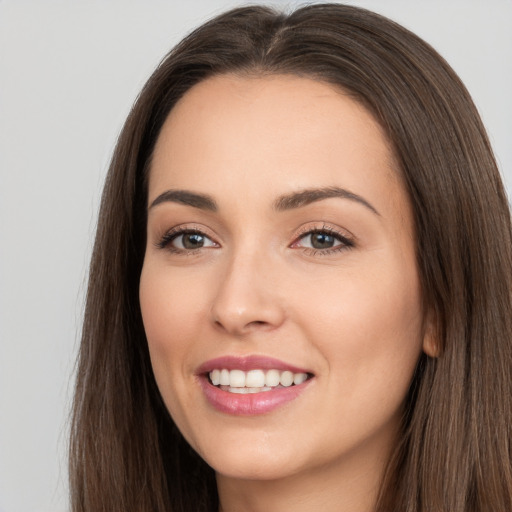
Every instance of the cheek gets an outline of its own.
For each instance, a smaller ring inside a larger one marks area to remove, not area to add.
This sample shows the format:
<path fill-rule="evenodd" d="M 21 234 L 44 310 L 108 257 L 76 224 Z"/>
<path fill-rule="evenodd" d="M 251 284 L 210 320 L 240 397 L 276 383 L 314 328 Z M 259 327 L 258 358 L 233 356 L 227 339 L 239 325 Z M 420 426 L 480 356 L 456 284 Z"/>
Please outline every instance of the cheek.
<path fill-rule="evenodd" d="M 189 355 L 194 345 L 194 341 L 202 337 L 200 331 L 201 321 L 206 309 L 200 301 L 201 294 L 197 293 L 190 280 L 180 279 L 178 272 L 172 272 L 150 263 L 144 265 L 140 280 L 139 297 L 142 315 L 154 375 L 163 398 L 169 410 L 181 409 L 185 404 L 178 405 L 174 402 L 180 397 L 186 398 L 190 390 L 184 389 L 182 376 L 190 374 L 192 370 Z M 173 392 L 182 390 L 178 393 Z"/>
<path fill-rule="evenodd" d="M 186 343 L 197 329 L 200 324 L 199 320 L 205 313 L 206 308 L 201 298 L 205 296 L 197 292 L 195 281 L 185 278 L 180 278 L 180 273 L 159 269 L 156 265 L 146 264 L 143 268 L 140 281 L 139 296 L 144 326 L 151 351 L 166 352 L 173 350 L 179 350 L 181 345 Z"/>
<path fill-rule="evenodd" d="M 380 393 L 379 385 L 388 390 L 396 389 L 396 400 L 406 393 L 417 361 L 421 352 L 422 338 L 422 311 L 418 278 L 414 272 L 405 273 L 388 266 L 385 272 L 344 273 L 338 284 L 334 279 L 329 286 L 303 288 L 306 293 L 297 298 L 297 304 L 302 303 L 308 310 L 302 312 L 302 325 L 323 355 L 329 368 L 329 373 L 347 393 Z"/>
<path fill-rule="evenodd" d="M 327 431 L 336 425 L 333 435 L 359 442 L 363 431 L 368 438 L 388 427 L 393 431 L 399 420 L 403 406 L 421 350 L 421 310 L 418 291 L 413 281 L 413 286 L 397 277 L 387 274 L 382 279 L 366 275 L 364 279 L 345 280 L 344 286 L 331 293 L 323 293 L 321 301 L 311 301 L 310 319 L 315 319 L 315 325 L 309 324 L 309 337 L 314 340 L 328 367 L 325 377 L 327 396 L 325 401 L 318 405 L 318 418 L 329 418 L 329 424 L 318 425 Z"/>
<path fill-rule="evenodd" d="M 316 330 L 323 338 L 330 339 L 334 336 L 340 336 L 344 339 L 354 337 L 373 345 L 376 337 L 394 333 L 398 339 L 403 336 L 408 337 L 414 333 L 418 334 L 421 326 L 422 313 L 419 282 L 416 274 L 412 272 L 406 274 L 398 269 L 386 268 L 381 271 L 371 271 L 358 269 L 340 272 L 339 275 L 332 275 L 325 279 L 312 280 L 295 290 L 295 303 L 304 310 L 302 314 L 309 312 L 304 318 L 313 322 Z"/>
<path fill-rule="evenodd" d="M 188 438 L 191 431 L 187 412 L 193 410 L 194 400 L 191 383 L 183 376 L 189 376 L 194 371 L 190 362 L 190 354 L 194 349 L 194 341 L 203 337 L 199 331 L 201 323 L 200 319 L 205 310 L 199 300 L 200 296 L 190 284 L 190 280 L 180 280 L 179 274 L 150 263 L 144 265 L 140 279 L 139 298 L 153 372 L 158 387 L 166 407 L 184 435 Z"/>

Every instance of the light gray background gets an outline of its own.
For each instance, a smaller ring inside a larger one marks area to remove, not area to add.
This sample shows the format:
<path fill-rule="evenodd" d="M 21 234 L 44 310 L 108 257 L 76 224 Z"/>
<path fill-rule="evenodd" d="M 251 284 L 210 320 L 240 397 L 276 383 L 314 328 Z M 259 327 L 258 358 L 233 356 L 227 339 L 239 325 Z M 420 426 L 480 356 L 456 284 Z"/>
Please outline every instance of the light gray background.
<path fill-rule="evenodd" d="M 0 508 L 7 512 L 67 510 L 66 459 L 67 418 L 87 270 L 102 182 L 116 137 L 136 95 L 158 61 L 185 33 L 206 19 L 228 7 L 249 3 L 223 0 L 161 1 L 110 1 L 0 0 Z M 471 92 L 487 126 L 509 189 L 512 185 L 512 2 L 508 0 L 356 0 L 348 2 L 374 9 L 402 23 L 434 45 L 455 68 Z M 296 2 L 276 2 L 272 5 L 293 6 Z"/>

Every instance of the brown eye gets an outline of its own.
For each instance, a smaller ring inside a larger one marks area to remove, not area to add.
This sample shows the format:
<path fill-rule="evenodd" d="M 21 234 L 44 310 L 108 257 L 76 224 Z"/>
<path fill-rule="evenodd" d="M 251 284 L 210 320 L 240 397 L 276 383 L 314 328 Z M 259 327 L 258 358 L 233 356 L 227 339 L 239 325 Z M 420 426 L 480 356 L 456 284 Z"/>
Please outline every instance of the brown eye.
<path fill-rule="evenodd" d="M 349 241 L 342 237 L 326 231 L 312 231 L 301 236 L 298 246 L 318 250 L 326 250 L 336 248 L 340 248 L 349 245 Z"/>
<path fill-rule="evenodd" d="M 207 238 L 202 235 L 197 233 L 186 233 L 188 234 L 183 234 L 175 238 L 172 242 L 176 245 L 176 241 L 180 241 L 181 245 L 180 249 L 181 248 L 188 249 L 195 249 L 203 247 L 205 243 L 205 238 Z"/>
<path fill-rule="evenodd" d="M 307 250 L 314 251 L 318 255 L 325 255 L 330 254 L 354 247 L 354 241 L 341 233 L 332 229 L 324 228 L 320 229 L 313 229 L 304 233 L 293 243 L 291 247 L 296 248 L 302 248 Z"/>
<path fill-rule="evenodd" d="M 204 234 L 195 230 L 184 230 L 173 233 L 166 234 L 158 244 L 159 248 L 167 248 L 171 250 L 182 251 L 192 251 L 198 249 L 213 247 L 219 247 L 216 243 Z"/>
<path fill-rule="evenodd" d="M 335 237 L 326 233 L 319 232 L 317 233 L 313 233 L 309 235 L 311 247 L 317 249 L 326 249 L 331 248 L 335 246 L 336 241 Z"/>

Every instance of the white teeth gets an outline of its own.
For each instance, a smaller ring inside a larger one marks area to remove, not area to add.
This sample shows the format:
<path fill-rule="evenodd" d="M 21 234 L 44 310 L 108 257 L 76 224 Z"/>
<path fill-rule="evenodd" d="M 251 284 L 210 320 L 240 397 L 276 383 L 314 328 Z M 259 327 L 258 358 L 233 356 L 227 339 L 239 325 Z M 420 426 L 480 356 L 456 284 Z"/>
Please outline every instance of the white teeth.
<path fill-rule="evenodd" d="M 219 384 L 221 385 L 225 385 L 229 386 L 230 384 L 230 374 L 229 370 L 225 369 L 222 369 L 220 372 L 220 380 Z M 211 379 L 211 375 L 210 373 L 210 377 Z"/>
<path fill-rule="evenodd" d="M 250 387 L 238 388 L 226 386 L 220 386 L 221 390 L 226 391 L 237 394 L 247 394 L 264 392 L 273 390 L 271 389 L 273 388 L 264 386 L 265 387 Z"/>
<path fill-rule="evenodd" d="M 306 380 L 307 380 L 307 374 L 303 373 L 296 373 L 298 374 L 294 374 L 293 380 L 293 384 L 298 385 L 302 383 Z"/>
<path fill-rule="evenodd" d="M 227 391 L 244 394 L 249 393 L 255 393 L 270 390 L 278 386 L 287 387 L 293 385 L 300 385 L 308 378 L 306 373 L 294 373 L 290 371 L 280 371 L 276 369 L 271 369 L 266 371 L 259 369 L 251 370 L 247 372 L 240 370 L 214 369 L 208 374 L 213 385 L 218 386 Z"/>
<path fill-rule="evenodd" d="M 242 387 L 230 387 L 229 390 L 230 392 L 238 394 L 247 394 L 248 392 L 248 388 Z"/>
<path fill-rule="evenodd" d="M 265 373 L 261 370 L 252 370 L 247 372 L 245 386 L 250 387 L 263 387 L 265 384 Z"/>
<path fill-rule="evenodd" d="M 230 373 L 230 384 L 229 382 L 230 387 L 239 388 L 243 388 L 245 387 L 246 375 L 244 371 L 240 370 L 231 370 Z"/>
<path fill-rule="evenodd" d="M 280 373 L 278 370 L 272 369 L 273 370 L 268 370 L 265 376 L 265 385 L 270 387 L 274 387 L 280 384 Z"/>
<path fill-rule="evenodd" d="M 220 384 L 220 370 L 216 369 L 211 372 L 210 373 L 210 378 L 212 382 L 212 384 L 216 386 Z"/>
<path fill-rule="evenodd" d="M 281 373 L 280 382 L 282 386 L 287 387 L 291 386 L 293 384 L 294 376 L 292 372 L 288 371 L 285 371 Z"/>

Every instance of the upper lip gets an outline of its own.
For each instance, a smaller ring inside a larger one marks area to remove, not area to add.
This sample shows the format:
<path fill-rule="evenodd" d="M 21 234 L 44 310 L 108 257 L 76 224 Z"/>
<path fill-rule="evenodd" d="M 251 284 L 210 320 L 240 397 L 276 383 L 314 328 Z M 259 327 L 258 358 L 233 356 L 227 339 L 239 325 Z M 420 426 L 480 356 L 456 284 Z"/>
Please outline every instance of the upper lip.
<path fill-rule="evenodd" d="M 229 370 L 236 369 L 246 371 L 258 369 L 264 370 L 275 369 L 283 371 L 290 371 L 294 373 L 307 373 L 312 374 L 309 370 L 295 366 L 280 360 L 274 358 L 261 355 L 237 356 L 228 355 L 209 360 L 200 365 L 196 372 L 199 375 L 208 373 L 215 369 L 225 369 Z"/>

